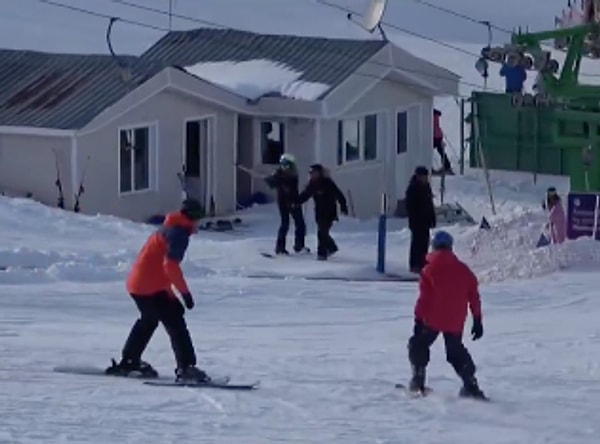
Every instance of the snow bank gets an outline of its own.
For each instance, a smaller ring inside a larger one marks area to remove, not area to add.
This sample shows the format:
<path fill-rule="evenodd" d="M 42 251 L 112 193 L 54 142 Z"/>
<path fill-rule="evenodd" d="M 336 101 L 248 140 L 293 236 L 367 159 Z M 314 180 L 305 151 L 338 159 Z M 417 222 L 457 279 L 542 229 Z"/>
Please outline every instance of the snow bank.
<path fill-rule="evenodd" d="M 184 68 L 188 73 L 224 88 L 249 99 L 257 99 L 265 94 L 274 93 L 279 94 L 284 97 L 302 100 L 316 100 L 331 87 L 324 84 L 299 80 L 303 73 L 296 71 L 284 64 L 263 59 L 239 62 L 229 61 L 200 63 Z"/>
<path fill-rule="evenodd" d="M 504 220 L 496 220 L 490 230 L 481 230 L 476 227 L 466 230 L 457 237 L 457 252 L 474 270 L 482 283 L 498 282 L 508 280 L 538 277 L 562 270 L 577 271 L 586 271 L 600 267 L 600 242 L 585 238 L 567 241 L 560 245 L 553 245 L 541 248 L 535 248 L 546 220 L 546 215 L 541 211 L 523 210 L 519 216 L 512 215 Z"/>

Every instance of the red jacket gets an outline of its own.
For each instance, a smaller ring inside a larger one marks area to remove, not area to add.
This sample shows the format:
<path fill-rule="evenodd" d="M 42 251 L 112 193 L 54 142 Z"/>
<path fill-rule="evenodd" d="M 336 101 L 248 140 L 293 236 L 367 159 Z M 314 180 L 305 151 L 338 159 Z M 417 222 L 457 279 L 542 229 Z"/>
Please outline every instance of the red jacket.
<path fill-rule="evenodd" d="M 126 282 L 127 291 L 132 294 L 143 296 L 151 296 L 164 290 L 173 295 L 172 289 L 173 285 L 181 294 L 190 292 L 179 265 L 183 259 L 189 243 L 189 237 L 195 230 L 194 223 L 181 213 L 176 212 L 168 214 L 162 227 L 150 236 L 142 248 L 130 272 Z"/>
<path fill-rule="evenodd" d="M 427 256 L 427 263 L 422 271 L 419 283 L 419 295 L 415 308 L 415 318 L 421 320 L 426 327 L 441 332 L 462 334 L 468 306 L 473 317 L 481 319 L 482 315 L 477 278 L 467 265 L 460 261 L 451 250 L 437 250 Z"/>

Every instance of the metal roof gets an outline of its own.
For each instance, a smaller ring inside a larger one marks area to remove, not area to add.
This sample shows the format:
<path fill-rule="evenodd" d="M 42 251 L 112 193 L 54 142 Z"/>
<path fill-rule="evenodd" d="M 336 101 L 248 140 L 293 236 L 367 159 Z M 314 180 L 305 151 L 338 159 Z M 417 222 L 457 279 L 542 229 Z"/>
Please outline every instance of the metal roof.
<path fill-rule="evenodd" d="M 201 62 L 242 61 L 265 59 L 282 63 L 295 70 L 303 73 L 299 80 L 322 83 L 333 88 L 349 76 L 387 43 L 379 40 L 355 40 L 259 34 L 244 31 L 203 28 L 190 31 L 171 31 L 140 56 L 119 56 L 129 67 L 132 76 L 126 82 L 116 60 L 110 55 L 89 55 L 48 53 L 33 51 L 0 49 L 0 126 L 17 126 L 62 129 L 78 129 L 83 127 L 101 112 L 119 100 L 136 87 L 168 66 L 185 67 Z"/>
<path fill-rule="evenodd" d="M 59 129 L 74 129 L 81 128 L 103 110 L 118 100 L 161 68 L 146 66 L 133 56 L 120 57 L 123 61 L 131 65 L 131 76 L 129 82 L 125 81 L 115 59 L 109 55 L 89 55 L 45 53 L 32 51 L 0 49 L 0 126 L 16 126 L 39 127 Z"/>
<path fill-rule="evenodd" d="M 329 91 L 353 73 L 388 42 L 380 40 L 359 40 L 283 35 L 258 34 L 252 32 L 228 29 L 201 28 L 188 31 L 173 31 L 167 34 L 140 56 L 144 60 L 163 60 L 167 65 L 184 67 L 203 62 L 218 62 L 227 61 L 240 62 L 261 59 L 282 63 L 303 74 L 298 80 L 321 83 L 331 87 Z M 326 95 L 327 90 L 320 98 Z"/>

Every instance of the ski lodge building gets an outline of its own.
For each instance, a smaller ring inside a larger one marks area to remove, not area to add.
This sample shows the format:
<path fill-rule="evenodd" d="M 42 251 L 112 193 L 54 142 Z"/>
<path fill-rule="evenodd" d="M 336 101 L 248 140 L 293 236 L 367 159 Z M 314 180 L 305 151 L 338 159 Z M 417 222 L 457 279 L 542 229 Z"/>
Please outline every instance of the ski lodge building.
<path fill-rule="evenodd" d="M 138 221 L 178 208 L 182 197 L 182 176 L 188 193 L 219 215 L 231 214 L 257 192 L 269 192 L 259 176 L 273 170 L 283 152 L 296 156 L 302 182 L 307 179 L 309 165 L 318 161 L 328 168 L 345 195 L 351 198 L 356 216 L 363 218 L 379 214 L 381 193 L 387 192 L 392 213 L 417 165 L 432 165 L 432 113 L 434 96 L 458 95 L 459 77 L 384 40 L 351 40 L 258 34 L 242 31 L 205 28 L 170 32 L 140 56 L 56 54 L 19 50 L 0 50 L 0 190 L 12 195 L 26 196 L 55 207 L 59 193 L 55 184 L 58 171 L 67 209 L 72 209 L 83 177 L 82 213 L 112 215 Z"/>

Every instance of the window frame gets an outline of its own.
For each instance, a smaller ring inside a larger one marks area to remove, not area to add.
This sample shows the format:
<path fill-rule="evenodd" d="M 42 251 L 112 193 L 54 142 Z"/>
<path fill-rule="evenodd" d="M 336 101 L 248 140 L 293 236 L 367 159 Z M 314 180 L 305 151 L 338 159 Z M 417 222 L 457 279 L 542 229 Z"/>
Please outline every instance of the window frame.
<path fill-rule="evenodd" d="M 337 167 L 341 167 L 361 163 L 368 163 L 378 161 L 380 155 L 379 148 L 379 123 L 380 117 L 379 113 L 374 112 L 354 117 L 348 116 L 337 120 L 336 131 L 336 163 Z M 357 159 L 347 160 L 348 152 L 343 136 L 344 132 L 344 126 L 345 122 L 350 122 L 357 123 L 358 133 L 358 151 L 359 155 Z M 368 118 L 375 118 L 375 157 L 371 159 L 366 159 L 367 140 L 366 123 Z M 341 162 L 340 159 L 340 149 L 341 151 Z"/>
<path fill-rule="evenodd" d="M 158 121 L 153 122 L 147 122 L 122 126 L 117 128 L 117 189 L 119 197 L 150 192 L 157 190 L 158 178 L 158 143 L 159 138 L 158 127 Z M 131 132 L 135 143 L 135 130 L 147 130 L 147 147 L 148 165 L 147 163 L 148 182 L 147 186 L 143 188 L 136 188 L 135 181 L 136 176 L 135 161 L 135 151 L 131 149 L 130 156 L 130 171 L 131 189 L 126 191 L 121 190 L 122 183 L 121 160 L 121 136 L 123 132 Z"/>

